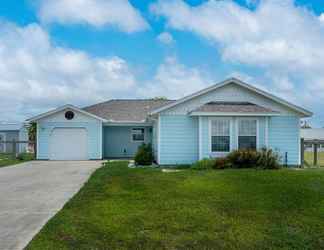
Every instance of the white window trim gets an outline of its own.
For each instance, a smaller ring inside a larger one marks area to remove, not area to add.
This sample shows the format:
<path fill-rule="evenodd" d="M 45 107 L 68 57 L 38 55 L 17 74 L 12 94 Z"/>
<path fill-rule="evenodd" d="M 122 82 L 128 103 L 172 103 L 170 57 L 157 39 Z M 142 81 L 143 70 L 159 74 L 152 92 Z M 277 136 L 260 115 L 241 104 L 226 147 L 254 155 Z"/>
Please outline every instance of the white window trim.
<path fill-rule="evenodd" d="M 146 138 L 145 133 L 145 128 L 143 127 L 132 127 L 131 130 L 131 142 L 138 143 L 144 143 L 145 141 L 145 136 Z M 144 130 L 143 139 L 144 140 L 133 140 L 133 130 L 136 129 L 142 129 Z"/>
<path fill-rule="evenodd" d="M 208 137 L 208 143 L 209 155 L 213 156 L 211 157 L 218 156 L 224 156 L 230 153 L 233 149 L 232 141 L 233 131 L 232 129 L 233 119 L 228 117 L 211 117 L 213 118 L 209 118 L 208 125 L 209 128 L 207 129 L 209 130 Z M 229 127 L 230 125 L 230 131 L 229 135 L 230 139 L 229 151 L 227 152 L 214 152 L 213 153 L 211 144 L 212 142 L 212 138 L 211 140 L 212 135 L 212 131 L 211 127 L 212 121 L 216 121 L 214 120 L 226 120 L 230 122 Z"/>
<path fill-rule="evenodd" d="M 259 119 L 257 118 L 247 117 L 245 118 L 237 118 L 236 127 L 236 141 L 237 149 L 239 149 L 239 125 L 240 121 L 245 120 L 252 120 L 256 121 L 256 150 L 259 150 L 260 149 L 259 140 Z"/>
<path fill-rule="evenodd" d="M 2 135 L 4 140 L 2 141 L 6 141 L 6 133 L 1 132 L 0 135 Z M 2 153 L 6 153 L 6 143 L 3 143 L 4 147 L 3 145 L 4 152 Z"/>

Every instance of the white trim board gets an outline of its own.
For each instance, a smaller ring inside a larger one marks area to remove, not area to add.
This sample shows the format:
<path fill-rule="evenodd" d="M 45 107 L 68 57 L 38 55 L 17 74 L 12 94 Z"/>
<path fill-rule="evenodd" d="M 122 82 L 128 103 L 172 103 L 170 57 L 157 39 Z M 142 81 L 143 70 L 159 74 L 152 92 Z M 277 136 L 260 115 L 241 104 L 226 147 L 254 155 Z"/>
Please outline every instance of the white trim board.
<path fill-rule="evenodd" d="M 191 111 L 190 116 L 244 116 L 242 117 L 248 116 L 246 117 L 255 116 L 263 116 L 261 117 L 268 116 L 279 116 L 282 114 L 278 113 L 245 113 L 221 112 L 192 112 Z"/>
<path fill-rule="evenodd" d="M 250 90 L 263 96 L 289 108 L 299 113 L 304 117 L 308 117 L 313 115 L 313 113 L 303 108 L 288 102 L 281 98 L 275 96 L 262 90 L 248 84 L 238 79 L 234 78 L 231 78 L 221 82 L 213 85 L 209 87 L 180 99 L 177 101 L 156 109 L 154 110 L 150 113 L 151 115 L 156 114 L 171 108 L 185 102 L 194 98 L 205 94 L 209 92 L 229 84 L 234 83 L 242 87 Z"/>
<path fill-rule="evenodd" d="M 68 109 L 71 110 L 73 110 L 81 113 L 87 116 L 94 118 L 103 122 L 107 122 L 107 120 L 103 118 L 97 116 L 79 108 L 75 106 L 68 104 L 63 106 L 62 106 L 50 111 L 44 113 L 36 116 L 26 120 L 29 122 L 36 122 L 41 119 L 57 113 Z"/>

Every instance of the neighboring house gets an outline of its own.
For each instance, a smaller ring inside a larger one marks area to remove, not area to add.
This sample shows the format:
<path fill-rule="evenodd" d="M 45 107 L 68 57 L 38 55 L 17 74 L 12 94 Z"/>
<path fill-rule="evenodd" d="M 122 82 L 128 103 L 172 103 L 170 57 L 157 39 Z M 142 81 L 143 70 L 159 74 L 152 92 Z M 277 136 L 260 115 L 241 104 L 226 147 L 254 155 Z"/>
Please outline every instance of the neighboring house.
<path fill-rule="evenodd" d="M 12 153 L 13 151 L 13 144 L 11 143 L 1 143 L 2 142 L 8 142 L 17 141 L 15 142 L 22 141 L 27 141 L 28 139 L 28 134 L 27 129 L 24 125 L 23 123 L 0 123 L 0 153 Z M 16 152 L 26 152 L 27 150 L 28 144 L 24 144 L 20 143 L 21 144 L 17 144 Z"/>
<path fill-rule="evenodd" d="M 234 78 L 227 80 L 176 101 L 162 100 L 113 100 L 81 109 L 71 105 L 66 105 L 30 119 L 29 122 L 37 122 L 37 158 L 55 160 L 83 160 L 109 158 L 133 157 L 140 143 L 152 143 L 157 162 L 162 165 L 181 164 L 188 164 L 204 158 L 224 156 L 233 149 L 246 148 L 258 149 L 264 147 L 272 148 L 280 153 L 288 165 L 300 165 L 300 118 L 309 117 L 312 113 L 304 109 Z"/>
<path fill-rule="evenodd" d="M 319 141 L 324 141 L 324 128 L 301 128 L 301 138 L 303 138 L 305 142 L 310 141 L 318 140 Z M 308 151 L 313 151 L 314 145 L 312 144 L 305 145 L 305 150 Z M 323 152 L 324 150 L 324 144 L 320 144 L 319 147 L 318 145 L 319 151 Z"/>

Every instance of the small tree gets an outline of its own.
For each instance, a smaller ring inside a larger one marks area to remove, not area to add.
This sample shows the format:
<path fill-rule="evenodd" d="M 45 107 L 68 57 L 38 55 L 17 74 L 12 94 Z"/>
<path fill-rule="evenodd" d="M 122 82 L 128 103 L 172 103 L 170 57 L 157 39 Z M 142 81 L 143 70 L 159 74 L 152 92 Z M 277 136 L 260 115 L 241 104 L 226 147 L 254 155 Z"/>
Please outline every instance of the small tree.
<path fill-rule="evenodd" d="M 151 144 L 144 144 L 144 143 L 140 146 L 139 146 L 138 150 L 135 156 L 135 164 L 137 165 L 141 165 L 145 166 L 150 165 L 153 163 L 153 153 Z"/>
<path fill-rule="evenodd" d="M 29 125 L 27 129 L 28 131 L 28 137 L 30 141 L 36 141 L 37 128 L 37 124 L 36 123 L 32 123 L 31 125 L 30 123 L 30 127 Z"/>

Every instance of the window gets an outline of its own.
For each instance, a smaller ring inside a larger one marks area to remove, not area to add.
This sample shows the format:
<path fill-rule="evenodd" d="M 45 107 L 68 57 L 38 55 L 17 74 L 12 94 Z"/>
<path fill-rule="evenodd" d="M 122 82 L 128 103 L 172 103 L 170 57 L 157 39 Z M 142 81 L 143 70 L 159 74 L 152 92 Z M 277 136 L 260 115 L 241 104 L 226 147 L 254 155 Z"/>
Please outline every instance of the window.
<path fill-rule="evenodd" d="M 144 128 L 133 128 L 132 131 L 132 141 L 140 141 L 144 142 L 144 130 L 145 132 Z"/>
<path fill-rule="evenodd" d="M 239 149 L 251 149 L 256 150 L 257 148 L 257 120 L 240 120 L 239 122 L 238 141 L 238 145 Z"/>
<path fill-rule="evenodd" d="M 229 152 L 230 150 L 230 120 L 212 120 L 211 123 L 211 151 L 214 152 Z"/>

